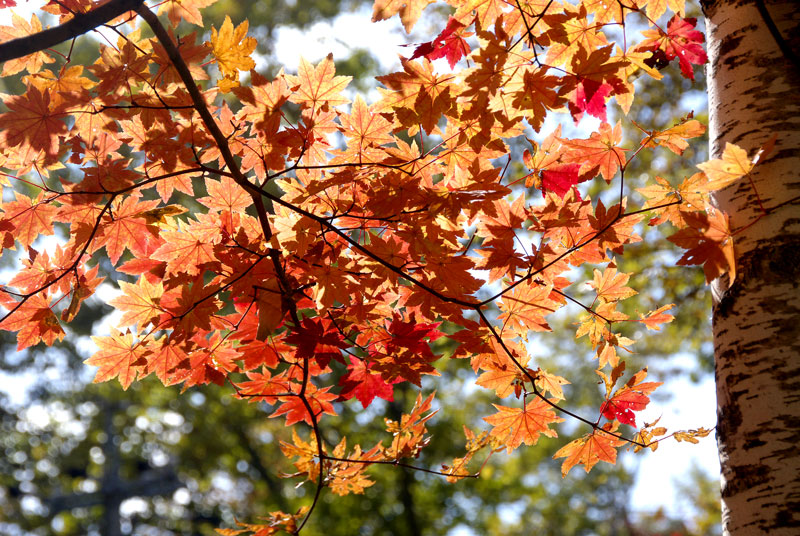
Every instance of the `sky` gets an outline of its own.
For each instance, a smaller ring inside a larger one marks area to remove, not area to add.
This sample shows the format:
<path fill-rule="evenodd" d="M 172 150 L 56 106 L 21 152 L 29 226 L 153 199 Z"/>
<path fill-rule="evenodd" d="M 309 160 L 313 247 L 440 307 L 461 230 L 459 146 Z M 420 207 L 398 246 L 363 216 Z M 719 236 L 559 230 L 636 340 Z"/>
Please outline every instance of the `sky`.
<path fill-rule="evenodd" d="M 347 57 L 349 49 L 368 48 L 379 60 L 384 69 L 396 69 L 399 65 L 398 54 L 410 55 L 409 49 L 401 46 L 408 41 L 397 19 L 371 24 L 369 10 L 341 14 L 331 23 L 318 23 L 306 30 L 283 28 L 277 32 L 276 58 L 289 72 L 294 71 L 301 57 L 315 63 L 332 51 L 334 58 Z M 693 465 L 700 466 L 708 475 L 717 475 L 720 467 L 713 433 L 695 445 L 666 440 L 655 453 L 624 453 L 620 456 L 621 462 L 636 472 L 636 484 L 634 488 L 631 507 L 631 512 L 653 512 L 660 508 L 672 516 L 686 517 L 690 507 L 680 495 L 675 483 L 685 482 Z M 695 385 L 684 377 L 665 382 L 658 392 L 672 395 L 665 404 L 651 403 L 646 410 L 637 413 L 637 422 L 651 422 L 660 417 L 659 424 L 672 430 L 704 427 L 711 428 L 716 424 L 716 403 L 713 377 L 708 376 Z M 19 0 L 17 12 L 27 19 L 30 11 L 44 2 Z M 676 366 L 685 363 L 691 369 L 693 355 L 682 354 L 676 357 Z M 115 290 L 107 284 L 100 294 L 107 301 L 114 296 Z M 0 10 L 0 25 L 9 24 L 10 10 Z M 15 396 L 19 397 L 25 381 L 15 381 Z M 448 70 L 444 60 L 436 60 L 437 70 Z M 106 326 L 97 326 L 97 332 L 106 331 L 114 317 L 107 319 Z M 582 128 L 595 126 L 584 121 Z M 88 357 L 92 350 L 87 345 L 85 349 Z"/>

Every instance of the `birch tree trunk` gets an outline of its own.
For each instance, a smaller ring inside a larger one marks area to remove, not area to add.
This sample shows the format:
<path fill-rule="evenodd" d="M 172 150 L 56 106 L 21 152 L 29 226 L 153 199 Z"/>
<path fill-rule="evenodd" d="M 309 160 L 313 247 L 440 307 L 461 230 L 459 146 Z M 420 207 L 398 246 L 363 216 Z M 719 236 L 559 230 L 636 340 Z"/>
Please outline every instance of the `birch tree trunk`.
<path fill-rule="evenodd" d="M 709 61 L 708 70 L 711 158 L 720 158 L 726 142 L 736 143 L 751 154 L 776 133 L 778 142 L 770 156 L 753 170 L 753 187 L 746 178 L 717 193 L 714 203 L 730 215 L 731 228 L 735 233 L 735 247 L 737 278 L 729 289 L 726 275 L 715 282 L 713 318 L 718 406 L 718 444 L 722 469 L 723 531 L 736 536 L 753 534 L 800 535 L 800 317 L 800 68 L 797 55 L 800 50 L 800 3 L 795 0 L 705 0 L 703 6 L 707 25 Z M 762 203 L 768 214 L 760 218 Z"/>

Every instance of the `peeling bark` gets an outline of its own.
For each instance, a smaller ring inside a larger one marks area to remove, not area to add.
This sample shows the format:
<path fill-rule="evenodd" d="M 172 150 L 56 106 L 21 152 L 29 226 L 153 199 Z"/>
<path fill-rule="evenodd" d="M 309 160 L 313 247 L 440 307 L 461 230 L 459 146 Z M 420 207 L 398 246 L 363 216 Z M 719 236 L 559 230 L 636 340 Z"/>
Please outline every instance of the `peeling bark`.
<path fill-rule="evenodd" d="M 735 143 L 751 154 L 776 133 L 778 142 L 769 158 L 755 168 L 751 179 L 768 214 L 763 217 L 754 188 L 746 178 L 716 193 L 714 203 L 729 214 L 732 230 L 743 229 L 735 235 L 737 278 L 729 289 L 726 275 L 713 283 L 713 318 L 718 406 L 718 442 L 722 472 L 723 531 L 727 534 L 743 534 L 800 535 L 800 361 L 800 166 L 800 66 L 793 51 L 800 50 L 800 4 L 794 0 L 767 2 L 763 0 L 710 0 L 703 2 L 708 34 L 709 63 L 708 69 L 711 158 L 720 158 L 726 142 Z"/>

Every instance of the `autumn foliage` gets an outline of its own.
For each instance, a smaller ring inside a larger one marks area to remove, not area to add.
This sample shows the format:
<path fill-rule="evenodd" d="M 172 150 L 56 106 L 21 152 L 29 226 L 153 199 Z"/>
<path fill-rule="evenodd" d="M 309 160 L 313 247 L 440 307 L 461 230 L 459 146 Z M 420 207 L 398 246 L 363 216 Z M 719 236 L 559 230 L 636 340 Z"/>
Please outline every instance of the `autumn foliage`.
<path fill-rule="evenodd" d="M 685 78 L 707 60 L 695 19 L 685 18 L 683 1 L 451 1 L 450 18 L 438 36 L 415 46 L 400 71 L 378 77 L 380 98 L 371 104 L 347 91 L 349 77 L 336 75 L 333 58 L 287 67 L 271 80 L 256 72 L 247 21 L 207 23 L 199 11 L 214 0 L 168 0 L 97 22 L 117 29 L 116 43 L 100 45 L 99 58 L 92 65 L 77 65 L 65 51 L 29 49 L 3 63 L 2 76 L 21 75 L 26 91 L 6 97 L 0 118 L 0 181 L 5 188 L 0 225 L 3 248 L 19 259 L 17 270 L 1 287 L 2 329 L 17 332 L 18 349 L 56 342 L 103 280 L 117 280 L 122 294 L 110 303 L 123 314 L 110 336 L 93 337 L 98 351 L 85 362 L 97 368 L 96 381 L 118 380 L 124 389 L 148 374 L 182 390 L 210 383 L 226 385 L 242 403 L 265 402 L 293 430 L 281 448 L 297 469 L 293 476 L 317 484 L 315 500 L 298 513 L 277 512 L 263 523 L 222 530 L 221 534 L 298 532 L 324 487 L 336 494 L 360 493 L 371 484 L 369 466 L 386 464 L 438 473 L 451 480 L 476 476 L 486 456 L 557 437 L 557 424 L 567 418 L 582 422 L 586 434 L 560 448 L 564 474 L 578 464 L 588 471 L 600 461 L 614 463 L 620 447 L 655 448 L 659 439 L 694 440 L 708 430 L 673 432 L 636 419 L 660 383 L 646 381 L 646 368 L 626 377 L 621 351 L 634 343 L 619 332 L 624 323 L 638 322 L 653 330 L 672 319 L 671 303 L 631 318 L 618 305 L 636 293 L 615 261 L 638 236 L 640 225 L 663 225 L 671 241 L 687 251 L 678 264 L 702 264 L 709 281 L 725 272 L 733 280 L 733 233 L 724 214 L 708 205 L 708 193 L 747 177 L 754 162 L 735 145 L 677 186 L 657 176 L 631 200 L 625 169 L 643 150 L 680 153 L 706 129 L 689 115 L 663 131 L 627 120 L 638 75 L 660 79 L 659 67 L 676 60 Z M 429 440 L 425 424 L 435 415 L 434 392 L 423 393 L 399 420 L 385 419 L 386 434 L 371 445 L 326 444 L 320 429 L 335 425 L 339 402 L 367 408 L 378 398 L 391 401 L 397 384 L 421 385 L 423 376 L 438 376 L 447 359 L 469 359 L 478 386 L 495 392 L 499 402 L 486 410 L 483 429 L 465 429 L 465 454 L 435 470 L 413 464 Z M 549 332 L 548 317 L 568 305 L 576 315 L 576 335 L 593 348 L 606 397 L 593 416 L 570 411 L 567 371 L 542 370 L 525 348 L 530 332 Z M 409 32 L 432 0 L 376 0 L 375 22 L 398 15 Z M 65 22 L 102 4 L 89 0 L 51 0 L 43 9 Z M 559 113 L 578 123 L 589 115 L 601 122 L 586 138 L 566 138 L 549 118 Z M 0 28 L 0 52 L 14 40 L 43 30 L 37 16 Z M 589 304 L 574 299 L 569 289 L 589 286 L 595 297 Z M 588 181 L 609 185 L 602 198 L 586 194 Z M 591 281 L 575 278 L 584 264 L 595 267 Z M 197 26 L 197 33 L 176 34 L 181 20 Z M 510 145 L 527 148 L 517 163 Z M 607 123 L 611 107 L 620 121 Z"/>

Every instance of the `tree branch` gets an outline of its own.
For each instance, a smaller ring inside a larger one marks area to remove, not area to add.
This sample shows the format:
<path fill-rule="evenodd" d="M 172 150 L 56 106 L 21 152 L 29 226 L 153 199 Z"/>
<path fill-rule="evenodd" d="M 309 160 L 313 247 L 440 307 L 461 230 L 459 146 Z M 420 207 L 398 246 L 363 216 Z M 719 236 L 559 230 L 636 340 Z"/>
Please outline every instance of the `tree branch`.
<path fill-rule="evenodd" d="M 130 11 L 135 11 L 145 0 L 112 0 L 107 3 L 84 14 L 78 14 L 64 24 L 24 37 L 16 39 L 0 44 L 0 63 L 29 55 L 49 48 L 79 36 L 100 26 Z"/>

